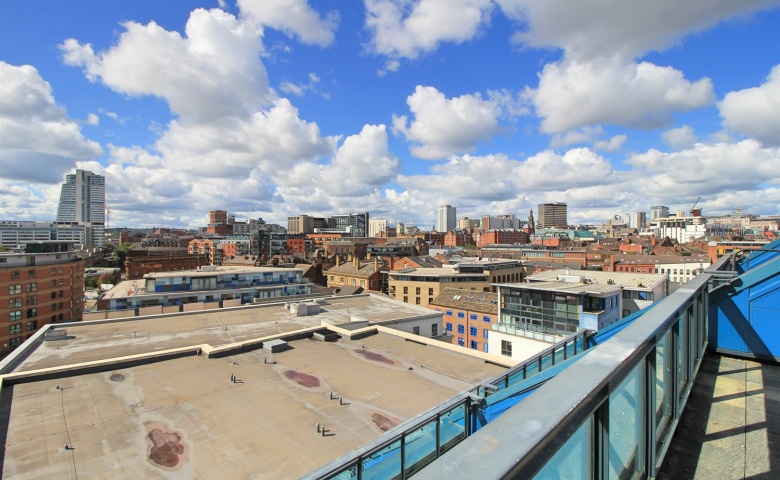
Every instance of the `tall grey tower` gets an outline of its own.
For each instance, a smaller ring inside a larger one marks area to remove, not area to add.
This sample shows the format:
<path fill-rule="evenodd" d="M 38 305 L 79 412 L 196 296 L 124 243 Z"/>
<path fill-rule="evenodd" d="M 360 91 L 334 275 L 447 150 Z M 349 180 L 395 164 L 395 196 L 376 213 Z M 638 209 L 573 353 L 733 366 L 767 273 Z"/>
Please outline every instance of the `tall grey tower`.
<path fill-rule="evenodd" d="M 457 227 L 456 212 L 456 208 L 450 205 L 439 205 L 437 215 L 436 232 L 449 232 Z"/>
<path fill-rule="evenodd" d="M 77 169 L 75 174 L 68 174 L 62 186 L 56 221 L 57 224 L 78 225 L 85 227 L 85 238 L 87 246 L 102 246 L 105 240 L 105 177 L 91 172 Z"/>

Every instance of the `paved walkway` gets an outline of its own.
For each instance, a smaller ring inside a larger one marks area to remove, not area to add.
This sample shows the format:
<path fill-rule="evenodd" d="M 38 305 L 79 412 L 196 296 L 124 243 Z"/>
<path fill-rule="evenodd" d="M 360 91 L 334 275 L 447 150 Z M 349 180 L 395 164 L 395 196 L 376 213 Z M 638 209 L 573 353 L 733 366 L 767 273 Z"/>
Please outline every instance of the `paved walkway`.
<path fill-rule="evenodd" d="M 723 479 L 780 479 L 780 384 L 780 368 L 753 362 L 708 354 L 704 360 L 685 410 L 657 478 L 663 480 L 696 479 L 716 480 Z"/>

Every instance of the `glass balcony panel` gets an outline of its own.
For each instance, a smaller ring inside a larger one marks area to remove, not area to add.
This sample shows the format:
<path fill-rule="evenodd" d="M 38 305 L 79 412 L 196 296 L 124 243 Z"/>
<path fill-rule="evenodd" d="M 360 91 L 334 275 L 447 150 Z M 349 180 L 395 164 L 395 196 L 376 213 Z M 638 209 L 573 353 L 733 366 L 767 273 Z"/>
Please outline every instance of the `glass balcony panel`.
<path fill-rule="evenodd" d="M 593 478 L 593 420 L 591 415 L 583 424 L 533 478 L 539 480 L 579 479 L 586 480 Z"/>
<path fill-rule="evenodd" d="M 644 374 L 644 362 L 640 362 L 612 393 L 609 400 L 609 428 L 608 479 L 613 480 L 625 480 L 641 476 L 644 472 L 644 436 L 643 432 L 645 405 L 642 389 Z"/>
<path fill-rule="evenodd" d="M 386 447 L 372 454 L 367 458 L 362 461 L 362 474 L 361 478 L 364 480 L 375 480 L 401 477 L 401 441 L 397 440 Z"/>
<path fill-rule="evenodd" d="M 327 480 L 358 480 L 358 470 L 357 465 L 353 465 L 349 467 L 334 475 L 327 478 Z"/>
<path fill-rule="evenodd" d="M 556 365 L 562 363 L 564 360 L 564 347 L 562 346 L 554 350 L 554 362 Z"/>
<path fill-rule="evenodd" d="M 677 381 L 678 379 L 677 394 L 679 398 L 684 391 L 688 380 L 687 368 L 688 348 L 688 324 L 686 314 L 684 311 L 679 317 L 678 322 L 678 328 L 677 332 L 678 336 L 677 349 Z"/>
<path fill-rule="evenodd" d="M 404 460 L 405 478 L 409 477 L 437 458 L 436 451 L 436 420 L 429 422 L 413 432 L 408 433 L 405 437 L 404 444 Z"/>
<path fill-rule="evenodd" d="M 660 447 L 670 423 L 672 412 L 672 403 L 674 388 L 672 376 L 672 362 L 673 352 L 671 346 L 672 332 L 670 329 L 656 345 L 655 366 L 656 377 L 655 382 L 655 410 L 656 448 L 660 454 Z"/>
<path fill-rule="evenodd" d="M 552 365 L 552 353 L 548 353 L 542 357 L 542 362 L 541 371 L 543 371 L 551 367 Z"/>
<path fill-rule="evenodd" d="M 461 441 L 466 438 L 466 407 L 464 403 L 444 413 L 440 417 L 439 423 L 440 429 L 440 454 L 442 454 L 454 446 Z"/>
<path fill-rule="evenodd" d="M 537 374 L 539 371 L 538 364 L 537 360 L 526 365 L 526 378 L 529 378 Z"/>
<path fill-rule="evenodd" d="M 576 340 L 572 340 L 574 341 L 567 342 L 565 346 L 566 354 L 566 358 L 572 358 L 575 354 L 575 346 Z"/>

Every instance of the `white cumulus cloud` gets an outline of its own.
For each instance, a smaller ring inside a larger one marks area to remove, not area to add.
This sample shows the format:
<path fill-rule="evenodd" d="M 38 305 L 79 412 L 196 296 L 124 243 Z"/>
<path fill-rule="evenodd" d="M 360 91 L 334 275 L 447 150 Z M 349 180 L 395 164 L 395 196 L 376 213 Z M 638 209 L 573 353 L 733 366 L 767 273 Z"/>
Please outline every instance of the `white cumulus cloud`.
<path fill-rule="evenodd" d="M 692 127 L 687 125 L 683 125 L 666 131 L 661 134 L 662 139 L 667 145 L 673 149 L 678 150 L 691 147 L 695 144 L 697 138 Z"/>
<path fill-rule="evenodd" d="M 502 112 L 500 105 L 496 101 L 483 99 L 480 94 L 469 94 L 449 99 L 434 87 L 426 86 L 417 86 L 414 93 L 407 98 L 407 103 L 413 115 L 411 122 L 406 116 L 393 116 L 393 131 L 400 134 L 412 143 L 411 152 L 415 157 L 432 160 L 444 158 L 454 154 L 470 152 L 476 142 L 488 139 L 499 132 L 498 118 Z"/>
<path fill-rule="evenodd" d="M 759 140 L 767 145 L 780 146 L 780 64 L 772 69 L 765 82 L 761 86 L 728 93 L 719 105 L 720 114 L 725 126 L 743 134 Z"/>
<path fill-rule="evenodd" d="M 332 11 L 323 17 L 310 7 L 308 0 L 238 0 L 237 4 L 244 15 L 261 26 L 267 26 L 282 31 L 291 36 L 296 37 L 304 43 L 325 46 L 330 45 L 334 39 L 334 34 L 339 22 L 338 12 Z"/>
<path fill-rule="evenodd" d="M 711 104 L 714 100 L 712 82 L 707 78 L 692 82 L 685 79 L 683 73 L 671 67 L 662 67 L 648 62 L 634 63 L 613 59 L 584 62 L 571 61 L 565 59 L 560 62 L 547 64 L 541 73 L 538 89 L 526 91 L 526 95 L 534 104 L 538 115 L 542 117 L 541 130 L 546 133 L 557 133 L 585 126 L 603 124 L 624 125 L 641 128 L 655 128 L 671 123 L 674 111 L 688 111 Z"/>
<path fill-rule="evenodd" d="M 425 53 L 435 50 L 442 43 L 462 43 L 475 37 L 479 32 L 480 27 L 488 22 L 493 6 L 492 0 L 365 0 L 366 16 L 366 27 L 372 34 L 369 49 L 375 53 L 393 58 L 401 58 L 414 59 Z M 393 71 L 389 64 L 385 70 Z"/>

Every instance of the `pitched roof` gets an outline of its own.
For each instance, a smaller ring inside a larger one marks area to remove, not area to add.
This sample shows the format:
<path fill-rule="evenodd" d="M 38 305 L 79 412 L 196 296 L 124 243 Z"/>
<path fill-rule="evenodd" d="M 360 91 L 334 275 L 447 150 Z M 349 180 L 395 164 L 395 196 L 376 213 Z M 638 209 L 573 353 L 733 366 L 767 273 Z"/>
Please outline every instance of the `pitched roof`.
<path fill-rule="evenodd" d="M 489 314 L 497 315 L 498 311 L 498 297 L 497 293 L 491 292 L 485 292 L 452 288 L 445 288 L 429 305 L 460 309 Z"/>

